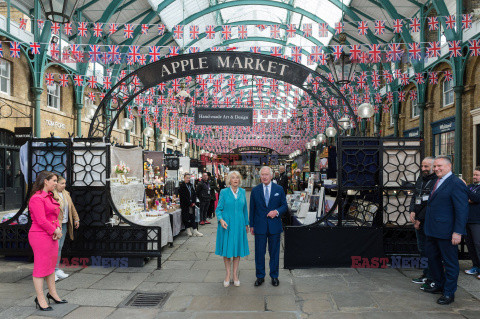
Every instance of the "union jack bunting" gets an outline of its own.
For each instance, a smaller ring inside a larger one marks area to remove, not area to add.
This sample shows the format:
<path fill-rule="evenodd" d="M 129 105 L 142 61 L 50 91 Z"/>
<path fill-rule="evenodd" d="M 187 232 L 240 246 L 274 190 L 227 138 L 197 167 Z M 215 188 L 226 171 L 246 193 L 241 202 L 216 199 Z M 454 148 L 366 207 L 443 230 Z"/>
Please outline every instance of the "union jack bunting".
<path fill-rule="evenodd" d="M 51 30 L 52 34 L 58 35 L 60 30 L 60 24 L 58 23 L 52 23 L 51 26 Z"/>
<path fill-rule="evenodd" d="M 446 28 L 447 29 L 455 29 L 456 21 L 455 17 L 454 15 L 451 15 L 444 17 Z"/>
<path fill-rule="evenodd" d="M 87 22 L 79 22 L 78 24 L 77 31 L 81 37 L 86 37 L 87 35 Z"/>
<path fill-rule="evenodd" d="M 103 33 L 103 23 L 94 23 L 93 32 L 95 37 L 102 37 Z"/>
<path fill-rule="evenodd" d="M 380 20 L 376 20 L 375 23 L 374 27 L 375 31 L 375 35 L 383 35 L 385 31 L 385 21 Z"/>
<path fill-rule="evenodd" d="M 438 75 L 436 71 L 431 72 L 427 73 L 429 74 L 429 83 L 432 84 L 438 84 Z"/>
<path fill-rule="evenodd" d="M 366 35 L 369 28 L 368 27 L 368 23 L 365 21 L 359 21 L 358 24 L 358 34 L 361 35 Z"/>
<path fill-rule="evenodd" d="M 428 46 L 426 51 L 427 57 L 432 58 L 439 57 L 441 48 L 440 47 L 440 42 L 438 41 L 434 42 L 430 42 L 429 41 Z"/>
<path fill-rule="evenodd" d="M 158 27 L 158 35 L 164 35 L 166 30 L 166 26 L 163 24 L 159 24 Z"/>
<path fill-rule="evenodd" d="M 302 51 L 301 47 L 297 46 L 293 46 L 295 47 L 291 47 L 291 56 L 293 61 L 297 63 L 301 63 Z"/>
<path fill-rule="evenodd" d="M 462 29 L 470 29 L 472 26 L 472 14 L 463 14 L 462 17 Z"/>
<path fill-rule="evenodd" d="M 161 48 L 158 46 L 150 46 L 149 49 L 149 54 L 150 62 L 155 62 L 159 60 L 160 58 L 161 53 L 160 52 Z"/>
<path fill-rule="evenodd" d="M 344 32 L 344 23 L 342 22 L 339 22 L 335 23 L 335 35 L 337 35 L 343 32 Z"/>
<path fill-rule="evenodd" d="M 448 41 L 448 42 L 450 57 L 457 57 L 462 56 L 460 41 L 461 40 L 456 40 L 458 41 Z"/>
<path fill-rule="evenodd" d="M 110 23 L 109 26 L 109 35 L 111 35 L 117 32 L 118 30 L 118 24 L 114 23 Z"/>
<path fill-rule="evenodd" d="M 421 84 L 425 83 L 424 78 L 424 74 L 422 73 L 415 73 L 415 82 L 416 80 L 417 84 Z"/>
<path fill-rule="evenodd" d="M 469 49 L 472 56 L 480 56 L 480 40 L 469 40 Z"/>
<path fill-rule="evenodd" d="M 304 25 L 303 23 L 303 27 L 302 29 L 304 37 L 308 37 L 307 38 L 312 36 L 312 24 L 310 23 L 305 23 Z"/>
<path fill-rule="evenodd" d="M 411 60 L 419 60 L 421 57 L 421 53 L 420 44 L 416 42 L 412 42 L 414 43 L 409 43 L 408 46 L 409 56 Z"/>
<path fill-rule="evenodd" d="M 215 37 L 215 26 L 213 25 L 207 25 L 206 28 L 205 32 L 206 34 L 206 38 L 209 39 L 214 39 Z"/>
<path fill-rule="evenodd" d="M 287 39 L 288 38 L 294 38 L 296 35 L 296 30 L 297 32 L 296 25 L 297 24 L 288 24 L 286 30 Z"/>
<path fill-rule="evenodd" d="M 132 25 L 130 24 L 126 24 L 124 28 L 124 36 L 126 39 L 133 38 L 133 34 L 134 30 Z"/>
<path fill-rule="evenodd" d="M 46 84 L 50 86 L 54 84 L 55 79 L 53 74 L 51 73 L 47 73 L 46 72 L 45 77 Z"/>
<path fill-rule="evenodd" d="M 396 19 L 394 20 L 393 21 L 393 33 L 402 33 L 403 29 L 403 20 L 401 19 Z"/>
<path fill-rule="evenodd" d="M 328 35 L 328 24 L 326 23 L 320 23 L 319 26 L 319 37 L 327 37 Z"/>
<path fill-rule="evenodd" d="M 31 53 L 35 55 L 38 54 L 40 54 L 40 44 L 38 42 L 34 42 L 30 44 Z"/>
<path fill-rule="evenodd" d="M 191 25 L 190 28 L 190 39 L 198 39 L 199 37 L 199 26 L 197 25 Z"/>
<path fill-rule="evenodd" d="M 240 39 L 246 39 L 248 38 L 248 34 L 247 27 L 246 25 L 240 25 L 237 27 L 238 37 Z"/>
<path fill-rule="evenodd" d="M 26 30 L 27 22 L 27 20 L 22 18 L 20 18 L 19 24 L 19 28 L 22 30 Z"/>
<path fill-rule="evenodd" d="M 453 80 L 453 74 L 451 70 L 446 70 L 444 73 L 444 77 L 445 81 L 447 81 L 448 82 Z"/>
<path fill-rule="evenodd" d="M 68 85 L 69 79 L 67 74 L 60 74 L 59 78 L 60 86 L 63 87 L 68 87 Z"/>
<path fill-rule="evenodd" d="M 231 25 L 223 25 L 222 27 L 221 36 L 222 40 L 230 40 L 232 35 Z"/>
<path fill-rule="evenodd" d="M 184 26 L 182 25 L 175 25 L 173 28 L 173 35 L 174 39 L 183 39 L 184 31 Z"/>
<path fill-rule="evenodd" d="M 431 16 L 433 17 L 427 17 L 427 22 L 429 30 L 430 31 L 434 31 L 438 30 L 439 25 L 438 20 L 439 19 L 435 16 Z"/>
<path fill-rule="evenodd" d="M 271 25 L 270 28 L 270 37 L 274 39 L 276 39 L 280 37 L 280 26 L 278 25 Z"/>
<path fill-rule="evenodd" d="M 420 23 L 419 18 L 411 18 L 410 21 L 410 30 L 413 34 L 414 33 L 420 32 Z"/>
<path fill-rule="evenodd" d="M 147 24 L 142 24 L 141 27 L 141 34 L 145 35 L 146 34 L 147 34 L 149 29 L 149 25 Z"/>
<path fill-rule="evenodd" d="M 63 26 L 64 33 L 67 35 L 72 35 L 72 29 L 73 31 L 72 22 L 68 22 L 70 23 L 65 23 Z"/>

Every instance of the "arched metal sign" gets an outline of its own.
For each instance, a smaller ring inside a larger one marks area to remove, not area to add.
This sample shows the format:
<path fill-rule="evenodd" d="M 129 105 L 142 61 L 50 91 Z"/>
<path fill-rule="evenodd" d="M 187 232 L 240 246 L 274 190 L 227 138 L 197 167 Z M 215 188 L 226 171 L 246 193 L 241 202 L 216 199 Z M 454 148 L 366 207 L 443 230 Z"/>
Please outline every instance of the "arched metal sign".
<path fill-rule="evenodd" d="M 337 116 L 334 116 L 334 110 L 338 110 L 340 115 L 345 105 L 351 118 L 356 122 L 356 117 L 350 105 L 344 96 L 335 85 L 322 75 L 298 63 L 281 58 L 257 53 L 227 51 L 225 52 L 205 52 L 176 56 L 163 59 L 147 65 L 133 72 L 122 79 L 107 93 L 101 102 L 90 125 L 88 137 L 104 137 L 109 138 L 115 122 L 121 112 L 138 95 L 160 83 L 175 79 L 206 74 L 226 73 L 255 75 L 280 80 L 298 87 L 310 95 L 322 107 L 326 109 L 327 113 L 338 128 Z M 119 111 L 108 126 L 103 112 L 111 107 L 114 100 L 117 106 L 112 109 Z M 334 106 L 330 102 L 331 98 L 344 102 Z"/>
<path fill-rule="evenodd" d="M 273 154 L 280 154 L 275 150 L 267 147 L 261 146 L 242 146 L 231 150 L 230 153 L 234 154 L 247 153 L 252 153 Z"/>

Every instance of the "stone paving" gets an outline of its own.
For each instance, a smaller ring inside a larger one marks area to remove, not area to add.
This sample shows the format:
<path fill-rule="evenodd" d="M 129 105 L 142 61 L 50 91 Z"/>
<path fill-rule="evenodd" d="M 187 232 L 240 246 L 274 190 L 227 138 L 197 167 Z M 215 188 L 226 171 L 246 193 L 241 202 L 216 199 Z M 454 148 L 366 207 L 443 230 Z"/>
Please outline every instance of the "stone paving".
<path fill-rule="evenodd" d="M 33 264 L 0 259 L 0 318 L 29 318 L 62 317 L 70 319 L 77 318 L 140 318 L 211 319 L 220 318 L 224 319 L 257 318 L 268 319 L 313 318 L 409 318 L 480 318 L 480 281 L 463 273 L 469 262 L 463 262 L 455 302 L 447 307 L 435 304 L 438 295 L 430 295 L 419 290 L 419 285 L 411 283 L 410 278 L 418 275 L 418 271 L 401 271 L 394 269 L 363 269 L 341 268 L 330 269 L 280 270 L 280 287 L 273 287 L 268 280 L 260 287 L 254 287 L 255 271 L 253 248 L 253 237 L 249 235 L 251 255 L 240 263 L 240 287 L 223 288 L 224 270 L 222 258 L 214 254 L 216 223 L 199 228 L 206 235 L 202 238 L 188 238 L 183 231 L 174 241 L 174 247 L 164 247 L 161 270 L 157 270 L 154 259 L 141 268 L 91 268 L 66 269 L 70 277 L 56 283 L 60 296 L 70 301 L 65 305 L 55 305 L 52 312 L 36 311 L 33 303 L 34 291 L 31 276 Z M 139 309 L 120 306 L 134 291 L 149 292 L 172 292 L 162 308 Z"/>

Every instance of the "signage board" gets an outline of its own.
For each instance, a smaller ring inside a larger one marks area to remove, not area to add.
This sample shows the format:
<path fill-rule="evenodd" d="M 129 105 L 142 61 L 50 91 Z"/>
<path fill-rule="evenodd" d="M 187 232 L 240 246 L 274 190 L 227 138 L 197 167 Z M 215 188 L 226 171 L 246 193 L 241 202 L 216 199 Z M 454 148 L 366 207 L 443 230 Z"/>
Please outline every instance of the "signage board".
<path fill-rule="evenodd" d="M 194 125 L 207 125 L 230 126 L 253 126 L 253 108 L 245 109 L 219 108 L 195 108 L 194 117 Z"/>

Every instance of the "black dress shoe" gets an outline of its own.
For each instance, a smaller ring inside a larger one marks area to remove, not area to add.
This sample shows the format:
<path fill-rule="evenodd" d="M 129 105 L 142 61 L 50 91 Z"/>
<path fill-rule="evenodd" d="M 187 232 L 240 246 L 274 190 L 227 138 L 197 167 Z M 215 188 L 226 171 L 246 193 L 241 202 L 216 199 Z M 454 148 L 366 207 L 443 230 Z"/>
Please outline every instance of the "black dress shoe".
<path fill-rule="evenodd" d="M 439 287 L 432 282 L 430 285 L 430 286 L 424 288 L 423 291 L 429 293 L 435 294 L 439 294 L 443 293 L 443 289 Z"/>
<path fill-rule="evenodd" d="M 54 304 L 61 304 L 68 303 L 67 300 L 57 300 L 52 297 L 54 296 L 51 296 L 48 292 L 47 295 L 48 302 L 49 304 L 51 299 L 52 300 L 56 303 Z"/>
<path fill-rule="evenodd" d="M 257 278 L 254 284 L 254 286 L 258 286 L 262 285 L 263 281 L 264 283 L 264 278 Z"/>
<path fill-rule="evenodd" d="M 272 285 L 274 286 L 278 286 L 279 285 L 279 281 L 278 278 L 272 278 Z"/>
<path fill-rule="evenodd" d="M 454 297 L 450 297 L 448 296 L 442 295 L 437 301 L 438 304 L 443 305 L 447 305 L 453 302 L 454 302 Z"/>

